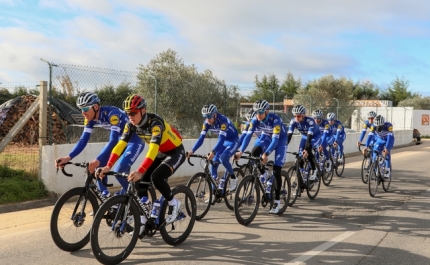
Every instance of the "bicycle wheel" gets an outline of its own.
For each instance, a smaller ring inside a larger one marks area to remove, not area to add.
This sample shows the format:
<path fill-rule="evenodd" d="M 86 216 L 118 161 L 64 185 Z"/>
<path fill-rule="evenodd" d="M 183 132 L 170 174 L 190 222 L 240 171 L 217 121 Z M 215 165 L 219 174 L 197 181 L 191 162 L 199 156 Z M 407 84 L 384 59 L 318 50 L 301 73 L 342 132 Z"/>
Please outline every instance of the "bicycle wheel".
<path fill-rule="evenodd" d="M 253 220 L 257 214 L 260 202 L 260 189 L 256 181 L 256 178 L 252 175 L 248 175 L 242 179 L 238 186 L 236 190 L 236 198 L 234 201 L 234 210 L 237 221 L 241 224 L 245 226 L 249 225 Z"/>
<path fill-rule="evenodd" d="M 277 215 L 282 215 L 285 211 L 287 208 L 289 204 L 291 192 L 291 185 L 289 176 L 287 172 L 283 170 L 281 172 L 281 178 L 280 199 L 280 207 L 279 211 Z M 275 190 L 278 184 L 276 180 L 276 178 L 271 188 L 272 199 L 270 205 L 270 210 L 273 206 L 275 197 Z"/>
<path fill-rule="evenodd" d="M 386 193 L 389 190 L 392 178 L 392 174 L 391 174 L 389 179 L 383 179 L 382 184 L 383 189 Z M 392 173 L 391 169 L 392 170 L 391 166 L 390 165 L 390 172 Z"/>
<path fill-rule="evenodd" d="M 172 190 L 172 194 L 176 200 L 177 200 L 181 203 L 178 216 L 175 222 L 169 224 L 165 224 L 165 218 L 167 217 L 169 208 L 167 200 L 164 200 L 160 213 L 159 217 L 163 225 L 159 228 L 161 236 L 166 243 L 173 246 L 179 245 L 185 241 L 191 232 L 193 228 L 196 218 L 196 200 L 194 195 L 192 191 L 186 186 L 177 186 Z"/>
<path fill-rule="evenodd" d="M 128 195 L 118 195 L 111 198 L 101 205 L 95 216 L 91 232 L 91 248 L 96 259 L 103 264 L 118 264 L 127 258 L 134 248 L 138 239 L 139 233 L 128 234 L 131 230 L 140 231 L 140 212 L 136 203 L 132 201 L 129 211 L 125 213 L 128 199 Z M 112 216 L 112 221 L 110 225 L 106 225 L 104 221 L 107 215 Z M 116 213 L 112 213 L 111 209 L 117 207 Z M 127 215 L 126 222 L 123 222 L 124 215 Z"/>
<path fill-rule="evenodd" d="M 226 183 L 224 186 L 224 191 L 223 189 L 224 195 L 224 200 L 226 205 L 228 209 L 233 210 L 234 208 L 234 202 L 236 194 L 237 186 L 239 184 L 243 177 L 243 173 L 240 168 L 233 168 L 237 181 L 236 189 L 232 191 L 231 192 L 229 188 L 230 186 L 230 182 L 231 176 L 229 175 L 227 176 Z"/>
<path fill-rule="evenodd" d="M 344 171 L 345 164 L 346 162 L 345 157 L 343 152 L 338 158 L 337 162 L 337 166 L 335 167 L 336 175 L 339 177 L 341 177 Z M 341 162 L 339 161 L 340 159 L 341 161 Z"/>
<path fill-rule="evenodd" d="M 78 187 L 70 190 L 63 194 L 57 201 L 51 214 L 50 225 L 51 236 L 55 244 L 62 250 L 71 252 L 76 251 L 84 247 L 90 241 L 90 232 L 93 219 L 89 214 L 91 212 L 97 212 L 99 207 L 97 199 L 91 191 L 88 192 L 88 198 L 85 198 L 86 189 L 83 187 Z M 84 203 L 86 202 L 85 208 L 82 208 Z M 76 212 L 74 216 L 72 215 Z"/>
<path fill-rule="evenodd" d="M 308 196 L 311 200 L 315 199 L 319 192 L 321 183 L 321 176 L 319 171 L 317 174 L 317 178 L 314 180 L 310 180 L 310 177 L 307 178 L 307 180 L 306 191 Z M 308 161 L 307 163 L 309 163 Z M 306 166 L 305 167 L 306 169 Z"/>
<path fill-rule="evenodd" d="M 379 174 L 380 176 L 379 168 L 377 162 L 373 163 L 372 164 L 369 171 L 369 179 L 368 181 L 369 193 L 371 197 L 375 197 L 376 194 L 378 189 L 379 181 Z"/>
<path fill-rule="evenodd" d="M 365 185 L 366 184 L 368 183 L 369 173 L 370 172 L 369 170 L 371 162 L 369 162 L 370 160 L 369 158 L 365 156 L 363 159 L 361 170 L 361 175 L 362 181 Z"/>
<path fill-rule="evenodd" d="M 205 173 L 201 172 L 191 177 L 187 185 L 191 190 L 196 201 L 196 220 L 201 220 L 207 213 L 210 209 L 211 205 L 210 201 L 213 195 L 213 191 L 211 187 L 211 182 L 208 178 Z"/>
<path fill-rule="evenodd" d="M 323 169 L 322 178 L 323 183 L 325 186 L 329 186 L 333 178 L 334 172 L 333 170 L 327 171 L 327 169 L 325 165 L 324 164 L 322 171 Z"/>
<path fill-rule="evenodd" d="M 295 166 L 291 166 L 287 171 L 287 174 L 289 178 L 291 187 L 290 192 L 291 195 L 289 201 L 288 206 L 293 206 L 297 199 L 299 191 L 300 186 L 299 183 L 299 177 Z"/>

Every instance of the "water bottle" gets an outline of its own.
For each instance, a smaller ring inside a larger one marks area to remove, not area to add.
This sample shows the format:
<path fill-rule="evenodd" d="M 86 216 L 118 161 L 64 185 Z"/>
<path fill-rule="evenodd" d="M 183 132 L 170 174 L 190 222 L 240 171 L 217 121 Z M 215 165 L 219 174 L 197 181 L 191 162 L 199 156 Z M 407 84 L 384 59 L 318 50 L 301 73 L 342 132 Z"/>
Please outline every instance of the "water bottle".
<path fill-rule="evenodd" d="M 271 193 L 271 188 L 273 181 L 274 176 L 271 176 L 268 180 L 267 182 L 266 193 Z"/>
<path fill-rule="evenodd" d="M 140 200 L 140 204 L 144 210 L 145 208 L 148 213 L 149 213 L 151 209 L 151 205 L 150 201 L 149 201 L 147 196 L 143 196 Z"/>
<path fill-rule="evenodd" d="M 265 171 L 263 175 L 260 176 L 260 181 L 263 185 L 266 181 L 266 178 L 265 178 L 267 175 L 267 171 Z"/>
<path fill-rule="evenodd" d="M 221 178 L 219 182 L 218 189 L 222 190 L 224 187 L 225 182 L 225 178 Z"/>
<path fill-rule="evenodd" d="M 156 199 L 153 204 L 153 206 L 151 214 L 151 218 L 155 218 L 154 219 L 158 218 L 160 211 L 160 200 Z"/>

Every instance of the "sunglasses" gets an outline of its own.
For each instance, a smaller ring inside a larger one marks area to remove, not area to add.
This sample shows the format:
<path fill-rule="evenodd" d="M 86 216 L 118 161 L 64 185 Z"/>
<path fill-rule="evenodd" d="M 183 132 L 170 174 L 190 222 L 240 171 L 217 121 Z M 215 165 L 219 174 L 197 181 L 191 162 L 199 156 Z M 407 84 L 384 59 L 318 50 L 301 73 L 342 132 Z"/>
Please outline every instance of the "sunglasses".
<path fill-rule="evenodd" d="M 295 118 L 300 118 L 304 115 L 294 115 Z"/>
<path fill-rule="evenodd" d="M 207 119 L 211 119 L 214 115 L 214 114 L 210 115 L 203 115 L 203 118 Z"/>
<path fill-rule="evenodd" d="M 375 120 L 374 119 L 373 117 L 371 117 L 367 119 L 371 120 Z"/>
<path fill-rule="evenodd" d="M 91 106 L 82 107 L 81 110 L 83 112 L 87 112 L 95 105 L 91 105 Z"/>
<path fill-rule="evenodd" d="M 261 114 L 265 113 L 265 110 L 261 109 L 260 110 L 256 110 L 256 114 L 262 115 Z"/>
<path fill-rule="evenodd" d="M 134 116 L 139 112 L 127 112 L 127 116 L 133 117 Z"/>

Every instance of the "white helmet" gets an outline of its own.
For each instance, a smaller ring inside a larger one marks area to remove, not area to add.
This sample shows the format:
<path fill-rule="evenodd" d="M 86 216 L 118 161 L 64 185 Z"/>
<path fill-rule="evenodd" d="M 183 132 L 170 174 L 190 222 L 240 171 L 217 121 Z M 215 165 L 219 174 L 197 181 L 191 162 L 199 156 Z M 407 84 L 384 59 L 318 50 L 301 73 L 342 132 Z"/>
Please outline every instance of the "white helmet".
<path fill-rule="evenodd" d="M 385 119 L 382 115 L 378 115 L 375 117 L 374 124 L 376 126 L 380 126 L 384 125 L 385 121 Z"/>
<path fill-rule="evenodd" d="M 210 104 L 208 105 L 204 105 L 201 112 L 202 112 L 202 116 L 205 118 L 212 118 L 212 116 L 217 112 L 217 108 L 214 104 Z"/>
<path fill-rule="evenodd" d="M 266 110 L 270 108 L 269 103 L 265 100 L 257 100 L 253 105 L 253 110 L 255 111 L 262 110 Z"/>
<path fill-rule="evenodd" d="M 100 104 L 100 100 L 98 96 L 94 93 L 90 92 L 82 92 L 78 97 L 76 101 L 76 104 L 78 108 L 82 108 L 87 106 L 91 106 L 95 104 Z"/>
<path fill-rule="evenodd" d="M 306 108 L 302 105 L 297 105 L 293 107 L 292 111 L 293 115 L 301 114 L 303 114 L 301 115 L 306 114 Z"/>
<path fill-rule="evenodd" d="M 321 119 L 323 116 L 323 112 L 320 110 L 316 110 L 312 112 L 312 117 L 315 119 Z"/>
<path fill-rule="evenodd" d="M 330 120 L 335 120 L 336 118 L 336 114 L 334 113 L 328 113 L 327 115 L 327 119 Z"/>
<path fill-rule="evenodd" d="M 252 109 L 247 113 L 246 112 L 245 117 L 247 121 L 250 121 L 255 115 L 256 114 L 254 110 Z"/>
<path fill-rule="evenodd" d="M 377 113 L 373 111 L 370 111 L 367 115 L 368 118 L 375 118 L 377 115 Z"/>

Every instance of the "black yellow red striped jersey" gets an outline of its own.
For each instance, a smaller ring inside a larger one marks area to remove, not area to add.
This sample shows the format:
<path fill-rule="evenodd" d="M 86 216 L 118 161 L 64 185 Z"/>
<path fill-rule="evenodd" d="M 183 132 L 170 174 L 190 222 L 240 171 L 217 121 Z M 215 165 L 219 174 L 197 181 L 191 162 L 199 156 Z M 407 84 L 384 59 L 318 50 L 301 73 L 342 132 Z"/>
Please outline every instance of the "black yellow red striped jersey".
<path fill-rule="evenodd" d="M 182 138 L 178 131 L 159 116 L 151 113 L 147 113 L 147 121 L 141 125 L 134 125 L 129 121 L 125 126 L 124 131 L 119 142 L 112 151 L 109 161 L 107 165 L 111 168 L 115 162 L 126 148 L 128 142 L 133 135 L 135 133 L 149 145 L 149 149 L 144 160 L 138 169 L 139 173 L 144 173 L 149 167 L 157 156 L 158 152 L 164 153 L 172 150 L 182 145 Z"/>

